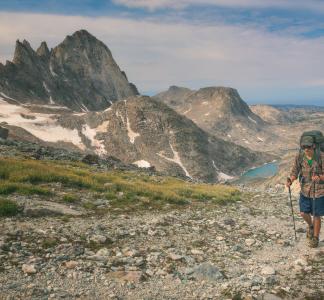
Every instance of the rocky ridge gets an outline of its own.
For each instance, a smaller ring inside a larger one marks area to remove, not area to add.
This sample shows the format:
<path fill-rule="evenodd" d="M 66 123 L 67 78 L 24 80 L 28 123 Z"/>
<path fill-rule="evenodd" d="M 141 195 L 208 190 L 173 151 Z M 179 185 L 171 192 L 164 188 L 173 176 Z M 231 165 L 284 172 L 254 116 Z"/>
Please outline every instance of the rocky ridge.
<path fill-rule="evenodd" d="M 107 46 L 93 36 L 85 30 L 81 30 L 65 38 L 63 42 L 50 51 L 44 41 L 35 52 L 26 39 L 22 42 L 17 41 L 13 62 L 7 61 L 5 65 L 0 65 L 0 94 L 9 100 L 16 99 L 21 103 L 31 103 L 54 104 L 68 107 L 75 111 L 93 111 L 102 110 L 110 106 L 114 101 L 138 94 L 136 87 L 128 81 L 125 72 L 120 70 Z"/>

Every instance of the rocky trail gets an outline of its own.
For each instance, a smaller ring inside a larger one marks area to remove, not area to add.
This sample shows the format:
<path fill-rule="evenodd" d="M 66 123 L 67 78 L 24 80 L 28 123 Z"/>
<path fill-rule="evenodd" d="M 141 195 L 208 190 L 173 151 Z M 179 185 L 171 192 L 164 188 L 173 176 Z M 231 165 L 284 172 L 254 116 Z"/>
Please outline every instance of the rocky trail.
<path fill-rule="evenodd" d="M 117 208 L 103 215 L 84 215 L 77 207 L 67 206 L 64 212 L 70 215 L 56 216 L 42 216 L 43 211 L 39 211 L 37 217 L 21 216 L 1 219 L 0 228 L 0 299 L 324 299 L 324 242 L 316 249 L 311 249 L 306 246 L 305 225 L 296 213 L 298 241 L 294 241 L 294 236 L 289 204 L 286 192 L 265 191 L 249 188 L 241 188 L 245 192 L 241 201 L 219 206 L 203 203 L 172 210 L 157 211 L 150 209 L 126 213 Z M 294 205 L 297 213 L 297 202 L 295 198 Z"/>

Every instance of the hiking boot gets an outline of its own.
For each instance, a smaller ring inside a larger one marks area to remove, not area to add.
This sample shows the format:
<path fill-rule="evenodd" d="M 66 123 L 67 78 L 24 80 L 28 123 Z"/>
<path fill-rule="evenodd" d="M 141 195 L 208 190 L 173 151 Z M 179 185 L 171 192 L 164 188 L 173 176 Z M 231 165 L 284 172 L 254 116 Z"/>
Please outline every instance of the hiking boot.
<path fill-rule="evenodd" d="M 314 236 L 310 239 L 309 238 L 309 242 L 308 244 L 310 248 L 317 248 L 319 243 L 319 238 Z"/>
<path fill-rule="evenodd" d="M 308 227 L 306 233 L 307 240 L 308 239 L 312 239 L 314 235 L 314 230 L 313 225 L 309 226 Z"/>

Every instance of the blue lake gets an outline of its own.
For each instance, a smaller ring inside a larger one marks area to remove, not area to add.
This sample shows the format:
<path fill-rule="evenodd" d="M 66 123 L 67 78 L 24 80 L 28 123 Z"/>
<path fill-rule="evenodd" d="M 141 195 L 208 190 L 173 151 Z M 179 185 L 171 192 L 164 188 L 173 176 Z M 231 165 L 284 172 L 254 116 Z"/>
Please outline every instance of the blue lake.
<path fill-rule="evenodd" d="M 276 162 L 271 162 L 273 163 L 268 163 L 256 168 L 252 169 L 249 170 L 242 175 L 240 179 L 247 179 L 268 178 L 273 176 L 277 174 L 278 170 L 278 163 Z"/>

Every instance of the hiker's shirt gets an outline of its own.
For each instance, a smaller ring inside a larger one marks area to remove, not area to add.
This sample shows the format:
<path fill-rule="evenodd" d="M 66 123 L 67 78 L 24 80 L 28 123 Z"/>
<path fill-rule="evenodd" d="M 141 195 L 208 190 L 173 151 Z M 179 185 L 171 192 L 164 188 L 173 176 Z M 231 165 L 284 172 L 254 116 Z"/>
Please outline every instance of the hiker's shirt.
<path fill-rule="evenodd" d="M 321 154 L 322 168 L 321 168 L 319 163 L 317 162 L 315 158 L 310 163 L 307 159 L 303 154 L 303 159 L 301 163 L 300 162 L 299 153 L 295 159 L 290 175 L 290 176 L 294 176 L 298 179 L 298 175 L 300 176 L 301 192 L 305 197 L 314 198 L 314 185 L 312 182 L 312 177 L 315 171 L 315 175 L 324 175 L 324 154 Z M 324 196 L 324 181 L 321 181 L 315 184 L 315 198 L 318 198 Z"/>

